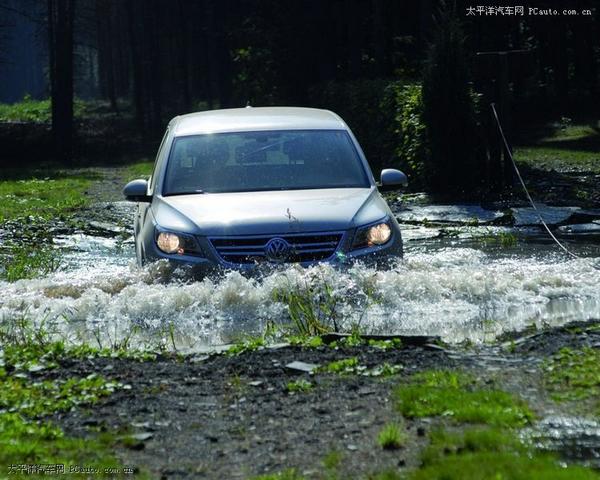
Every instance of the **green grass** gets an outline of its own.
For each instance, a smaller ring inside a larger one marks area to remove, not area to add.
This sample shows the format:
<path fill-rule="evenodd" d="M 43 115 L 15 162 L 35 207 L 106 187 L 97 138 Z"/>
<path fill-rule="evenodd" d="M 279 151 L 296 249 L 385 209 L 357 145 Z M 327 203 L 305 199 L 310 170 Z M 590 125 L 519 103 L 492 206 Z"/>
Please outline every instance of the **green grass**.
<path fill-rule="evenodd" d="M 261 475 L 253 478 L 255 480 L 304 480 L 305 477 L 299 474 L 297 470 L 292 468 L 281 472 L 271 474 Z"/>
<path fill-rule="evenodd" d="M 154 161 L 139 161 L 141 162 L 134 163 L 127 166 L 125 170 L 125 180 L 129 181 L 142 178 L 146 179 L 150 177 L 152 173 L 154 165 Z"/>
<path fill-rule="evenodd" d="M 561 401 L 595 399 L 597 414 L 600 414 L 600 378 L 600 350 L 588 347 L 580 349 L 573 349 L 565 347 L 544 363 L 543 367 L 545 384 L 555 400 Z"/>
<path fill-rule="evenodd" d="M 423 417 L 444 416 L 456 422 L 476 423 L 506 426 L 521 426 L 530 422 L 533 418 L 533 414 L 525 403 L 506 392 L 487 387 L 480 387 L 471 376 L 461 372 L 445 370 L 433 370 L 415 374 L 407 384 L 398 386 L 395 392 L 396 405 L 399 411 L 408 418 Z"/>
<path fill-rule="evenodd" d="M 0 122 L 13 121 L 43 123 L 51 122 L 51 103 L 50 99 L 38 100 L 32 99 L 30 95 L 25 95 L 22 101 L 11 104 L 6 104 L 0 103 Z M 85 102 L 76 99 L 74 102 L 74 116 L 78 118 L 83 117 L 87 111 L 87 107 Z"/>
<path fill-rule="evenodd" d="M 515 148 L 513 153 L 514 157 L 517 162 L 527 164 L 534 167 L 541 167 L 548 170 L 552 169 L 560 171 L 566 168 L 576 168 L 582 170 L 596 172 L 600 172 L 600 153 L 582 150 L 574 150 L 554 147 L 536 146 L 530 147 L 519 147 Z"/>
<path fill-rule="evenodd" d="M 600 172 L 600 132 L 597 125 L 585 124 L 571 124 L 570 119 L 566 121 L 548 126 L 550 130 L 550 134 L 531 144 L 522 145 L 514 148 L 514 157 L 516 161 L 535 167 L 558 170 L 571 169 Z"/>
<path fill-rule="evenodd" d="M 74 378 L 38 381 L 26 375 L 15 376 L 0 367 L 0 465 L 47 464 L 75 464 L 81 462 L 101 470 L 105 467 L 120 465 L 109 449 L 109 441 L 105 439 L 84 439 L 67 438 L 60 429 L 45 419 L 49 414 L 68 411 L 78 406 L 95 404 L 101 397 L 110 395 L 120 385 L 98 376 L 92 375 L 85 378 Z"/>
<path fill-rule="evenodd" d="M 483 479 L 516 480 L 544 480 L 548 479 L 565 480 L 576 480 L 599 479 L 599 474 L 590 469 L 576 466 L 563 467 L 552 455 L 539 454 L 521 443 L 512 432 L 500 429 L 479 428 L 467 430 L 461 433 L 449 433 L 443 430 L 434 431 L 430 437 L 430 444 L 422 454 L 422 466 L 407 478 L 415 480 L 478 480 Z"/>
<path fill-rule="evenodd" d="M 313 389 L 313 384 L 305 379 L 298 379 L 300 380 L 292 381 L 287 383 L 286 388 L 289 393 L 295 393 L 299 392 L 301 393 L 305 393 Z"/>
<path fill-rule="evenodd" d="M 55 249 L 48 245 L 33 246 L 29 245 L 15 245 L 9 248 L 10 252 L 7 260 L 0 267 L 0 278 L 12 282 L 22 279 L 28 279 L 46 275 L 57 270 L 60 266 L 61 260 L 59 252 Z"/>
<path fill-rule="evenodd" d="M 72 362 L 74 358 L 88 358 L 106 355 L 113 356 L 113 352 L 106 352 L 86 346 L 67 348 L 63 342 L 47 342 L 48 334 L 43 328 L 35 329 L 25 322 L 20 326 L 0 324 L 0 466 L 7 469 L 9 465 L 47 465 L 64 464 L 68 474 L 69 465 L 85 465 L 96 470 L 94 477 L 106 478 L 115 476 L 103 474 L 105 468 L 119 468 L 123 464 L 112 453 L 122 442 L 115 432 L 106 432 L 99 434 L 89 434 L 84 438 L 69 438 L 59 427 L 47 419 L 51 415 L 93 405 L 118 389 L 128 387 L 117 382 L 92 374 L 85 377 L 65 376 L 59 368 L 64 362 Z M 52 377 L 37 377 L 52 370 Z"/>
<path fill-rule="evenodd" d="M 4 180 L 0 182 L 0 222 L 19 218 L 36 217 L 46 220 L 63 216 L 68 213 L 87 204 L 88 200 L 85 193 L 94 178 L 90 175 L 72 174 L 65 172 L 53 172 L 48 174 L 43 173 L 39 176 L 33 178 Z"/>
<path fill-rule="evenodd" d="M 380 432 L 377 439 L 380 446 L 384 449 L 392 450 L 401 448 L 405 444 L 407 437 L 403 426 L 397 422 L 392 423 L 388 423 Z"/>

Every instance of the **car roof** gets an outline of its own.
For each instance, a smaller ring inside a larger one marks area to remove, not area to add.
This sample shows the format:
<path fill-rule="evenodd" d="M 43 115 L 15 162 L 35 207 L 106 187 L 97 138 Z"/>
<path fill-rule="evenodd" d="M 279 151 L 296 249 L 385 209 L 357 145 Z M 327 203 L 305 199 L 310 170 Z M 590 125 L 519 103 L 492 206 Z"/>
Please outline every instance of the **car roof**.
<path fill-rule="evenodd" d="M 341 118 L 331 111 L 311 108 L 293 107 L 248 107 L 242 108 L 216 110 L 193 113 L 176 117 L 171 120 L 169 127 L 175 136 L 181 136 L 199 134 L 245 131 L 285 130 L 314 129 L 339 130 L 348 128 Z"/>

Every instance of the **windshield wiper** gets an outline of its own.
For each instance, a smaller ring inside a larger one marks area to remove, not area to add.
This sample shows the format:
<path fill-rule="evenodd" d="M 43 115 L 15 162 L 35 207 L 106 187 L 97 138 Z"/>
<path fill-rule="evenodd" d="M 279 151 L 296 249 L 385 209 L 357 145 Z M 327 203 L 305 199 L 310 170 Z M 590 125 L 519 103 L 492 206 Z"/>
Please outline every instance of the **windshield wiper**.
<path fill-rule="evenodd" d="M 198 194 L 202 194 L 206 193 L 202 190 L 200 189 L 196 190 L 179 192 L 166 193 L 164 196 L 172 196 L 185 195 Z"/>

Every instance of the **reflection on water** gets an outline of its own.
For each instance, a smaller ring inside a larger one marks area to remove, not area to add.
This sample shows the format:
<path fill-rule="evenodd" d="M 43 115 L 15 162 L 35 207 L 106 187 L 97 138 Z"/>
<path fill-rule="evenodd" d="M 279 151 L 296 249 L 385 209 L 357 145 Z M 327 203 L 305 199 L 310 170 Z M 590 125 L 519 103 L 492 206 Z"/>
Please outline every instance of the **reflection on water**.
<path fill-rule="evenodd" d="M 553 246 L 526 231 L 517 232 L 518 243 L 506 247 L 488 239 L 507 228 L 479 230 L 475 227 L 458 227 L 453 235 L 438 235 L 411 227 L 405 257 L 383 271 L 359 264 L 343 270 L 324 265 L 306 269 L 293 266 L 249 278 L 233 272 L 195 282 L 168 276 L 164 265 L 156 264 L 143 269 L 136 268 L 131 238 L 79 234 L 55 238 L 55 245 L 63 251 L 65 269 L 45 278 L 0 284 L 3 293 L 0 299 L 0 319 L 6 323 L 25 317 L 52 327 L 56 333 L 76 341 L 91 340 L 108 346 L 129 337 L 135 331 L 135 338 L 141 342 L 173 327 L 179 343 L 184 347 L 199 348 L 228 342 L 242 333 L 260 333 L 268 321 L 288 323 L 287 306 L 275 300 L 275 291 L 312 287 L 313 296 L 325 291 L 336 300 L 336 312 L 342 329 L 358 323 L 362 330 L 373 333 L 441 335 L 447 342 L 486 341 L 506 331 L 522 329 L 530 325 L 558 325 L 569 321 L 600 318 L 600 271 L 593 268 L 594 258 L 566 259 L 558 254 Z M 597 251 L 595 245 L 579 244 L 579 252 L 589 255 Z"/>
<path fill-rule="evenodd" d="M 537 448 L 560 453 L 564 457 L 569 460 L 584 461 L 584 463 L 597 469 L 600 468 L 600 426 L 597 421 L 580 417 L 552 416 L 544 419 L 533 427 L 524 430 L 522 435 L 524 439 L 530 442 Z"/>

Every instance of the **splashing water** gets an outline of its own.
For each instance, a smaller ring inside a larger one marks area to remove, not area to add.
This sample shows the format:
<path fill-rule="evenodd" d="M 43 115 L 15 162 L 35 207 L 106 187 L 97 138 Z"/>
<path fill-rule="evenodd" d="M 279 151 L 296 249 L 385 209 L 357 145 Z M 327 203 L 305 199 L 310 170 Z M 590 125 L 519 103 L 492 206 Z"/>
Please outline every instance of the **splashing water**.
<path fill-rule="evenodd" d="M 592 258 L 565 260 L 535 244 L 529 244 L 499 255 L 482 244 L 456 239 L 451 242 L 416 240 L 407 245 L 405 258 L 382 270 L 360 264 L 340 269 L 325 264 L 305 269 L 294 265 L 247 278 L 235 271 L 193 282 L 169 275 L 165 264 L 159 262 L 142 269 L 135 266 L 132 242 L 81 234 L 54 239 L 56 244 L 64 253 L 65 269 L 43 278 L 12 283 L 0 282 L 0 320 L 5 326 L 26 318 L 55 335 L 77 342 L 96 342 L 102 346 L 113 346 L 133 341 L 144 347 L 156 340 L 165 343 L 174 331 L 180 347 L 198 349 L 229 342 L 243 334 L 261 334 L 268 322 L 290 324 L 287 305 L 276 299 L 276 291 L 309 288 L 313 296 L 327 295 L 334 306 L 337 327 L 347 330 L 358 323 L 362 331 L 371 333 L 437 335 L 450 342 L 491 340 L 503 332 L 522 329 L 530 325 L 559 325 L 570 321 L 600 318 L 600 272 L 593 268 Z"/>

